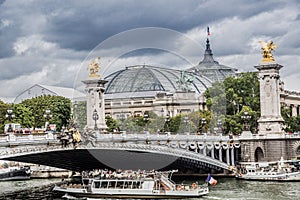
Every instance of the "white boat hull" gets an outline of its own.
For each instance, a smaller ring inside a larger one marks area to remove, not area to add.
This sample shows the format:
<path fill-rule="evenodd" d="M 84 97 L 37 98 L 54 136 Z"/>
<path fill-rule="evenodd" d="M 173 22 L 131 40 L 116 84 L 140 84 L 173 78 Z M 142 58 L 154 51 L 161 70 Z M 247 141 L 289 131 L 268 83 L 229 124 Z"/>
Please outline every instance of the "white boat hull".
<path fill-rule="evenodd" d="M 266 181 L 300 181 L 300 172 L 295 172 L 291 173 L 275 174 L 271 175 L 255 174 L 238 174 L 236 177 L 236 178 L 245 180 L 249 180 Z"/>
<path fill-rule="evenodd" d="M 182 192 L 176 191 L 168 191 L 162 192 L 155 190 L 142 190 L 138 189 L 136 190 L 116 189 L 88 192 L 87 189 L 77 188 L 62 188 L 58 186 L 55 186 L 53 190 L 54 191 L 68 196 L 89 198 L 120 198 L 124 199 L 128 198 L 141 199 L 163 199 L 170 198 L 174 199 L 187 198 L 199 197 L 208 194 L 209 192 L 208 188 L 205 188 L 201 190 L 187 191 Z"/>

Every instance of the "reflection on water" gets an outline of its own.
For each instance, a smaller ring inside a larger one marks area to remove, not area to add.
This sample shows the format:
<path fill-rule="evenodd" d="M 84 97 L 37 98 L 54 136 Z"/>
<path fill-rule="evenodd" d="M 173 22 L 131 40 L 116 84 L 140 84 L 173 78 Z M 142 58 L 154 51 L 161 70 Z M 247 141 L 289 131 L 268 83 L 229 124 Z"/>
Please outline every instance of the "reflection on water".
<path fill-rule="evenodd" d="M 224 178 L 225 179 L 220 179 L 218 185 L 214 187 L 212 187 L 209 195 L 204 198 L 209 199 L 213 199 L 236 200 L 240 199 L 247 200 L 256 200 L 254 199 L 261 200 L 261 199 L 268 200 L 282 200 L 280 199 L 289 200 L 294 200 L 298 198 L 300 194 L 299 187 L 300 189 L 300 182 L 269 182 L 249 181 L 232 179 L 228 179 Z"/>
<path fill-rule="evenodd" d="M 220 199 L 225 200 L 285 200 L 294 200 L 299 198 L 300 194 L 300 182 L 263 182 L 253 181 L 237 180 L 233 178 L 218 178 L 218 183 L 215 187 L 210 187 L 210 193 L 199 199 L 207 199 L 216 200 Z M 22 181 L 0 182 L 0 187 L 1 189 L 0 194 L 2 193 L 21 190 L 27 188 L 40 186 L 41 184 L 46 185 L 60 181 L 57 179 L 32 179 L 34 180 Z M 23 195 L 17 199 L 43 199 L 42 196 L 45 199 L 49 199 L 49 197 L 43 196 L 43 191 L 41 190 L 40 194 L 36 195 L 31 193 L 30 196 Z M 202 183 L 205 179 L 201 178 L 197 182 Z M 194 198 L 194 200 L 198 198 Z"/>

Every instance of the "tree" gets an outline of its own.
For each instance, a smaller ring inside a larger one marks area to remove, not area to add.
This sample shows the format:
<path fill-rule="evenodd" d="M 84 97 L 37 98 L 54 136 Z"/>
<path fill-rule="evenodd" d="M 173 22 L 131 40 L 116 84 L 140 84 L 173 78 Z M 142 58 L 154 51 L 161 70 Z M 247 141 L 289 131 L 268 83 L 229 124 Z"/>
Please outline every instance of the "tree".
<path fill-rule="evenodd" d="M 106 124 L 108 128 L 108 132 L 113 132 L 117 127 L 118 129 L 118 125 L 116 120 L 114 120 L 111 116 L 107 116 L 105 117 L 106 121 Z"/>
<path fill-rule="evenodd" d="M 86 105 L 86 101 L 78 101 L 73 103 L 73 119 L 76 119 L 76 122 L 78 127 L 80 131 L 84 131 L 83 130 L 87 124 L 87 114 Z"/>
<path fill-rule="evenodd" d="M 243 73 L 236 77 L 230 76 L 226 78 L 223 82 L 217 82 L 212 85 L 205 93 L 205 97 L 207 98 L 207 105 L 209 109 L 213 114 L 212 121 L 216 121 L 217 118 L 224 118 L 224 132 L 227 133 L 232 132 L 233 134 L 237 134 L 241 133 L 243 129 L 241 117 L 246 109 L 251 113 L 251 118 L 249 122 L 252 131 L 256 130 L 257 124 L 257 120 L 260 115 L 260 104 L 259 83 L 257 73 L 250 72 L 246 73 Z"/>
<path fill-rule="evenodd" d="M 0 134 L 3 134 L 4 133 L 4 129 L 5 123 L 7 122 L 7 118 L 6 120 L 5 116 L 7 114 L 7 110 L 9 107 L 10 106 L 2 101 L 0 101 Z"/>
<path fill-rule="evenodd" d="M 41 96 L 30 99 L 24 100 L 24 101 L 20 103 L 22 104 L 30 110 L 33 116 L 33 124 L 32 122 L 33 127 L 42 127 L 45 125 L 46 119 L 43 117 L 47 108 L 50 110 L 53 117 L 49 119 L 49 123 L 56 124 L 57 129 L 60 130 L 62 126 L 68 126 L 70 121 L 71 115 L 71 103 L 70 99 L 63 97 L 59 96 L 43 95 L 45 96 Z"/>

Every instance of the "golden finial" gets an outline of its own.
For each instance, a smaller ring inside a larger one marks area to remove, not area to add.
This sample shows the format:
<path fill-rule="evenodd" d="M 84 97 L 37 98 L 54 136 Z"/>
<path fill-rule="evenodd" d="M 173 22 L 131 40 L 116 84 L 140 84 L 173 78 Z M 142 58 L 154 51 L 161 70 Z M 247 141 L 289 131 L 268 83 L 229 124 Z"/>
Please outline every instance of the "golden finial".
<path fill-rule="evenodd" d="M 99 70 L 99 63 L 100 57 L 96 57 L 98 58 L 93 59 L 89 65 L 88 64 L 89 73 L 90 71 L 89 76 L 89 77 L 94 78 L 100 78 L 100 75 L 98 74 Z"/>
<path fill-rule="evenodd" d="M 276 47 L 277 49 L 277 45 L 274 44 L 272 40 L 268 43 L 264 42 L 265 41 L 260 41 L 261 45 L 262 45 L 261 50 L 262 48 L 262 54 L 263 58 L 262 62 L 264 63 L 265 62 L 274 62 L 275 60 L 273 56 L 272 52 Z"/>

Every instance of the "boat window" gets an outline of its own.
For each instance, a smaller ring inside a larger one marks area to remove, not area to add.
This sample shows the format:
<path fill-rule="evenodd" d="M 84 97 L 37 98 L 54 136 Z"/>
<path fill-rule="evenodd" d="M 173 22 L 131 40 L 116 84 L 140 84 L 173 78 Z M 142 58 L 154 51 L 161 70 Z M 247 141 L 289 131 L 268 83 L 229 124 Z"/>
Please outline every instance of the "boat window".
<path fill-rule="evenodd" d="M 96 188 L 100 188 L 100 182 L 98 181 L 94 181 L 94 187 Z"/>
<path fill-rule="evenodd" d="M 84 185 L 88 185 L 89 184 L 89 180 L 87 179 L 83 179 L 83 183 Z"/>
<path fill-rule="evenodd" d="M 137 184 L 135 180 L 134 182 L 133 180 L 132 189 L 136 189 L 137 188 Z"/>
<path fill-rule="evenodd" d="M 101 184 L 101 188 L 107 188 L 108 182 L 106 181 L 102 181 Z"/>

